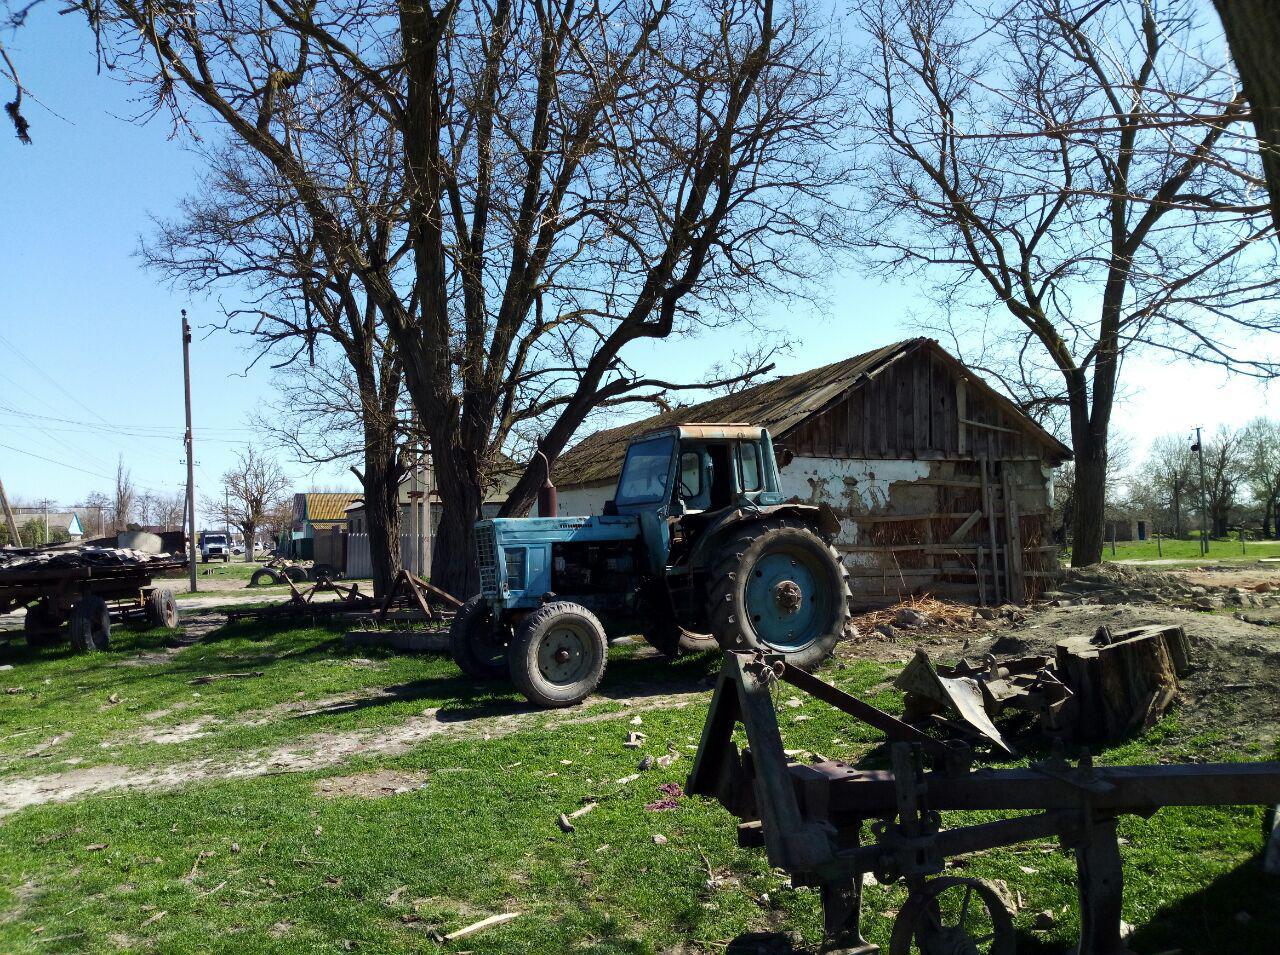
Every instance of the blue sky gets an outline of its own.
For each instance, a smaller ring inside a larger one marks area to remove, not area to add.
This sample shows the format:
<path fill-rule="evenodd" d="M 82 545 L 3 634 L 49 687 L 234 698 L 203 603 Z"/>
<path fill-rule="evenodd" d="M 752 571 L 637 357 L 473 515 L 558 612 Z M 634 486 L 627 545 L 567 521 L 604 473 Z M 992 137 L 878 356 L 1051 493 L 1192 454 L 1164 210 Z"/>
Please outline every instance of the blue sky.
<path fill-rule="evenodd" d="M 235 450 L 254 438 L 247 416 L 270 388 L 269 372 L 251 369 L 239 339 L 199 330 L 219 318 L 217 301 L 190 301 L 170 291 L 133 257 L 139 236 L 150 229 L 149 215 L 167 216 L 200 175 L 200 160 L 171 134 L 164 116 L 144 125 L 129 121 L 143 109 L 132 90 L 106 73 L 97 75 L 91 38 L 80 22 L 39 7 L 27 27 L 6 43 L 39 101 L 25 104 L 35 144 L 22 147 L 6 125 L 0 132 L 0 357 L 0 475 L 12 497 L 73 503 L 109 486 L 120 454 L 140 487 L 176 492 L 185 480 L 181 439 L 183 423 L 179 308 L 189 308 L 197 333 L 193 349 L 193 395 L 197 435 L 198 485 L 211 493 Z M 928 313 L 928 302 L 909 287 L 884 285 L 850 270 L 830 278 L 823 288 L 830 305 L 822 310 L 766 311 L 765 322 L 786 329 L 797 346 L 778 363 L 781 371 L 798 371 L 921 332 L 911 316 Z M 1117 411 L 1116 422 L 1141 448 L 1153 435 L 1225 422 L 1237 424 L 1266 411 L 1275 394 L 1208 368 L 1173 367 L 1140 358 L 1126 367 L 1130 396 Z M 719 355 L 741 346 L 735 333 L 720 333 L 701 340 L 646 344 L 629 358 L 642 371 L 695 380 Z M 298 487 L 353 485 L 351 475 L 288 464 Z"/>

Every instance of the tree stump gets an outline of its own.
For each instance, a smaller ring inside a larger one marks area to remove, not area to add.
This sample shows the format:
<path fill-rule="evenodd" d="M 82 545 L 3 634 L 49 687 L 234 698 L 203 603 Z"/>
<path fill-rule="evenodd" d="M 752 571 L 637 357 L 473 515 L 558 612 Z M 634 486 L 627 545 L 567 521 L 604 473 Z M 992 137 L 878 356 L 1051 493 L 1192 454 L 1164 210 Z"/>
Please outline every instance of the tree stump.
<path fill-rule="evenodd" d="M 1144 627 L 1112 634 L 1103 627 L 1092 637 L 1069 638 L 1056 644 L 1056 662 L 1058 677 L 1072 690 L 1074 714 L 1068 721 L 1077 740 L 1084 742 L 1118 739 L 1151 728 L 1176 696 L 1179 674 L 1189 670 L 1188 641 L 1181 627 Z"/>

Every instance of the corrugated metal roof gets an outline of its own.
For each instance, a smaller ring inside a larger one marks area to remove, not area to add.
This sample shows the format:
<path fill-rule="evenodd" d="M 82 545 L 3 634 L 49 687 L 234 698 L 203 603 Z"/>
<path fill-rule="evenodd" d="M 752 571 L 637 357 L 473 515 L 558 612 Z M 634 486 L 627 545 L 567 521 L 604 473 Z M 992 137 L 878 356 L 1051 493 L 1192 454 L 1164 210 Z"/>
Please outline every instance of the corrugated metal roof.
<path fill-rule="evenodd" d="M 555 484 L 565 487 L 596 484 L 616 480 L 630 438 L 645 432 L 692 421 L 746 422 L 768 428 L 774 438 L 780 438 L 793 428 L 839 401 L 852 388 L 919 346 L 931 347 L 958 365 L 958 361 L 930 338 L 914 338 L 895 343 L 831 364 L 764 383 L 699 404 L 676 408 L 649 418 L 592 434 L 560 457 L 554 467 Z M 1014 405 L 975 376 L 972 380 L 1025 420 L 1034 435 L 1069 457 L 1071 451 L 1020 413 Z"/>
<path fill-rule="evenodd" d="M 305 517 L 309 522 L 345 521 L 346 517 L 345 510 L 352 502 L 360 499 L 361 495 L 357 493 L 342 493 L 322 492 L 322 493 L 305 493 Z"/>

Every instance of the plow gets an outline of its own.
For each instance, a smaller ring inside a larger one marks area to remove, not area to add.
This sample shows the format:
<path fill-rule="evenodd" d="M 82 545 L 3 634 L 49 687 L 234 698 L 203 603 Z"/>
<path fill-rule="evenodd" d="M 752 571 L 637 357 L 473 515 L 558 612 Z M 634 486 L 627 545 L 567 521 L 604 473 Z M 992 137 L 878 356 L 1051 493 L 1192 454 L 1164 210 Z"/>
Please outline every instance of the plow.
<path fill-rule="evenodd" d="M 1280 762 L 1131 766 L 1097 766 L 1086 749 L 1071 763 L 1059 741 L 1047 758 L 1020 768 L 979 767 L 967 742 L 939 739 L 771 654 L 726 651 L 687 791 L 716 800 L 740 820 L 737 837 L 743 846 L 764 847 L 770 865 L 788 871 L 794 886 L 816 888 L 821 896 L 824 930 L 823 953 L 871 955 L 882 948 L 863 937 L 860 922 L 862 885 L 869 875 L 884 885 L 902 884 L 908 899 L 896 915 L 887 955 L 1012 955 L 1017 948 L 1012 913 L 994 885 L 972 878 L 943 875 L 950 858 L 1041 839 L 1055 839 L 1076 858 L 1081 933 L 1075 955 L 1129 955 L 1120 930 L 1124 878 L 1116 826 L 1121 815 L 1151 816 L 1164 806 L 1273 805 L 1280 800 Z M 885 735 L 889 769 L 864 769 L 836 759 L 801 764 L 787 759 L 771 692 L 781 682 L 832 706 Z M 945 812 L 972 811 L 1019 813 L 974 825 L 945 826 Z M 745 730 L 747 747 L 739 751 L 733 734 Z"/>

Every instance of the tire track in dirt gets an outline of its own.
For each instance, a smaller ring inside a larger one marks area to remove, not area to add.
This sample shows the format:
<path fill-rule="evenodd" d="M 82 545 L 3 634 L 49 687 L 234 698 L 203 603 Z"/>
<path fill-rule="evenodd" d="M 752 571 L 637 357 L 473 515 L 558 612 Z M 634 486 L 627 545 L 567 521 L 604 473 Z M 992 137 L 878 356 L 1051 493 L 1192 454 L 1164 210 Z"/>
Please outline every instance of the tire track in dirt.
<path fill-rule="evenodd" d="M 163 766 L 141 767 L 106 764 L 32 777 L 0 780 L 0 818 L 31 806 L 120 790 L 152 790 L 177 788 L 196 783 L 303 772 L 340 766 L 359 756 L 378 755 L 390 757 L 401 755 L 428 741 L 448 741 L 502 737 L 528 730 L 553 730 L 564 725 L 581 725 L 620 719 L 651 710 L 681 708 L 710 698 L 708 688 L 660 695 L 643 694 L 632 697 L 594 697 L 586 702 L 622 704 L 624 708 L 597 712 L 527 710 L 494 716 L 454 720 L 440 717 L 436 708 L 387 728 L 343 732 L 316 732 L 278 747 L 227 758 L 214 757 Z M 353 698 L 345 697 L 333 703 L 350 703 Z"/>

